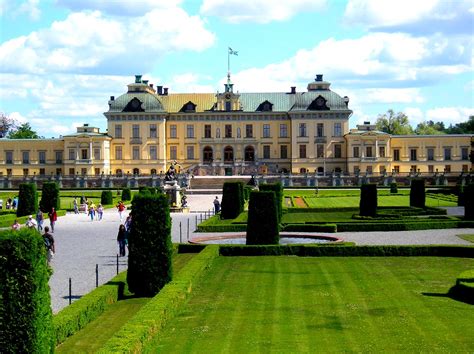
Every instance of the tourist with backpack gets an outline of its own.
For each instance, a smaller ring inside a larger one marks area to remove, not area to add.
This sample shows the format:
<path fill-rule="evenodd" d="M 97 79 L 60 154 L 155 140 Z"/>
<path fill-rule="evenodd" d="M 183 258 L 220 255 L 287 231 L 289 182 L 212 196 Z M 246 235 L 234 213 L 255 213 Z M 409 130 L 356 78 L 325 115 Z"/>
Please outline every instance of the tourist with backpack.
<path fill-rule="evenodd" d="M 49 213 L 48 216 L 50 221 L 51 231 L 52 232 L 54 233 L 54 227 L 57 220 L 57 214 L 55 208 L 53 207 Z"/>
<path fill-rule="evenodd" d="M 46 226 L 44 228 L 45 232 L 43 235 L 43 239 L 45 244 L 47 255 L 47 259 L 48 265 L 49 265 L 54 255 L 55 251 L 55 244 L 53 236 L 49 233 L 49 228 L 50 227 Z"/>

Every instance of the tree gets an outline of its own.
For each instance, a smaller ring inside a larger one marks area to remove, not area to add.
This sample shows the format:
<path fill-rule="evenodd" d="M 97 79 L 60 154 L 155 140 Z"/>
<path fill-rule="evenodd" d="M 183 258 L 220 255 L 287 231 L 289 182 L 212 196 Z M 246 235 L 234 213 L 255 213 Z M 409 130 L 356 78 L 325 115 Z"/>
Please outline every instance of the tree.
<path fill-rule="evenodd" d="M 436 122 L 436 123 L 431 120 L 424 122 L 418 124 L 414 132 L 418 135 L 433 135 L 446 134 L 445 129 L 446 131 L 446 129 L 443 122 Z"/>
<path fill-rule="evenodd" d="M 458 123 L 454 125 L 455 126 L 451 125 L 445 131 L 449 134 L 474 134 L 474 116 L 469 116 L 468 122 Z"/>
<path fill-rule="evenodd" d="M 13 139 L 35 139 L 44 138 L 40 136 L 39 136 L 36 131 L 32 130 L 32 129 L 29 123 L 28 122 L 22 124 L 14 130 L 10 130 L 8 134 L 8 138 Z"/>
<path fill-rule="evenodd" d="M 409 135 L 413 134 L 413 130 L 409 123 L 408 117 L 402 112 L 395 113 L 391 108 L 386 113 L 378 116 L 376 123 L 376 128 L 381 131 L 394 135 Z"/>
<path fill-rule="evenodd" d="M 17 123 L 14 119 L 10 118 L 5 114 L 2 112 L 0 112 L 0 138 L 7 136 L 12 129 L 16 129 L 17 125 Z"/>

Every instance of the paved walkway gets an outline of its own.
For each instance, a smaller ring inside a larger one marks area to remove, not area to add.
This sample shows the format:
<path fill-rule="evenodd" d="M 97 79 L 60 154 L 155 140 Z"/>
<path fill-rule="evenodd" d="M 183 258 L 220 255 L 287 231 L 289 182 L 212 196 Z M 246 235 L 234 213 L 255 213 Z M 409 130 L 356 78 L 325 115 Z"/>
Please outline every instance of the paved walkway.
<path fill-rule="evenodd" d="M 103 221 L 92 221 L 84 214 L 68 214 L 58 219 L 54 235 L 56 244 L 56 255 L 52 262 L 54 273 L 50 280 L 52 306 L 55 313 L 68 305 L 69 279 L 71 277 L 73 301 L 94 289 L 96 281 L 95 267 L 97 263 L 99 267 L 99 286 L 113 277 L 116 273 L 117 256 L 118 250 L 116 238 L 120 222 L 118 212 L 114 209 L 109 209 L 104 212 Z M 474 234 L 474 229 L 449 229 L 447 230 L 432 230 L 397 232 L 380 232 L 338 233 L 337 236 L 361 245 L 428 244 L 470 244 L 455 235 L 462 234 Z M 207 235 L 193 233 L 197 222 L 205 218 L 204 212 L 210 212 L 213 207 L 213 201 L 216 195 L 188 195 L 188 202 L 191 214 L 172 213 L 172 236 L 173 242 L 186 242 L 188 238 Z M 119 271 L 127 268 L 127 257 L 120 257 L 119 262 Z M 335 235 L 333 234 L 317 233 L 323 235 Z M 220 201 L 222 195 L 218 195 Z"/>

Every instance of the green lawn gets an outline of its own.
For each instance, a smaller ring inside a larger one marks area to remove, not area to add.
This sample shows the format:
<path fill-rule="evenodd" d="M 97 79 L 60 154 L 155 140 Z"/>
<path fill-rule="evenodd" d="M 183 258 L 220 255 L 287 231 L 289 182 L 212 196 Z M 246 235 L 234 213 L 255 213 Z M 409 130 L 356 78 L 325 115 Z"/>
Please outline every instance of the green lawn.
<path fill-rule="evenodd" d="M 446 294 L 461 271 L 474 267 L 474 259 L 425 257 L 349 257 L 345 258 L 251 257 L 220 257 L 209 273 L 195 289 L 193 296 L 180 315 L 168 324 L 147 347 L 145 352 L 180 353 L 244 353 L 267 352 L 289 353 L 312 352 L 471 352 L 474 347 L 474 306 L 449 298 Z"/>
<path fill-rule="evenodd" d="M 125 293 L 126 298 L 110 305 L 104 313 L 89 324 L 83 329 L 67 339 L 67 340 L 56 348 L 56 352 L 61 353 L 86 353 L 94 352 L 101 348 L 112 336 L 117 331 L 151 299 L 149 298 L 137 298 L 131 297 L 132 294 L 128 293 L 126 288 Z M 173 261 L 174 273 L 179 272 L 195 254 L 187 253 L 176 255 Z"/>
<path fill-rule="evenodd" d="M 474 243 L 474 234 L 465 234 L 463 235 L 459 235 L 457 236 L 461 238 L 462 239 L 463 239 L 472 243 Z"/>

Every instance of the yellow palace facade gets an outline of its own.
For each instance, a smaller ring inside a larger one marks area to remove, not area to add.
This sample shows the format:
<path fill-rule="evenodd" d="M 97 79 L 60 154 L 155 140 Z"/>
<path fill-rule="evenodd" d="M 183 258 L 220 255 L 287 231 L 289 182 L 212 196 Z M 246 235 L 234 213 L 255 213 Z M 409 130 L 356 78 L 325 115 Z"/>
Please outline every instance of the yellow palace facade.
<path fill-rule="evenodd" d="M 474 135 L 396 136 L 377 131 L 369 122 L 349 130 L 350 109 L 348 97 L 339 95 L 330 89 L 330 83 L 323 80 L 323 75 L 317 75 L 315 81 L 309 83 L 305 92 L 297 92 L 293 86 L 287 92 L 261 93 L 236 93 L 229 78 L 222 93 L 173 94 L 161 86 L 154 87 L 137 74 L 134 82 L 128 85 L 127 92 L 118 97 L 110 97 L 108 111 L 104 113 L 107 120 L 107 133 L 85 124 L 73 134 L 54 139 L 16 140 L 0 138 L 0 176 L 101 175 L 153 175 L 165 172 L 172 163 L 177 162 L 181 169 L 199 175 L 237 175 L 285 173 L 310 173 L 377 174 L 390 173 L 407 174 L 411 172 L 430 173 L 442 172 L 453 173 L 469 172 L 472 167 L 469 159 Z"/>

